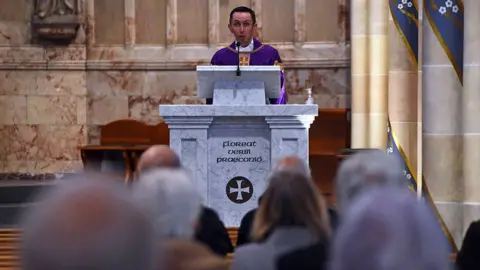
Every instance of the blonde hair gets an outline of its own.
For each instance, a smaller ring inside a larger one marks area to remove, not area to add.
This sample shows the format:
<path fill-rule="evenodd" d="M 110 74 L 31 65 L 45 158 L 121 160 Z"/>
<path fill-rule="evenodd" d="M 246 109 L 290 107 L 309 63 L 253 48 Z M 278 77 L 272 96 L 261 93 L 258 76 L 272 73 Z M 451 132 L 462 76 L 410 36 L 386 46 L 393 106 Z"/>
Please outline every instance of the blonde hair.
<path fill-rule="evenodd" d="M 252 240 L 257 241 L 264 240 L 274 229 L 284 226 L 303 226 L 307 228 L 314 234 L 321 238 L 329 238 L 331 230 L 326 205 L 320 193 L 310 177 L 302 173 L 294 171 L 276 171 L 270 177 L 268 186 L 262 197 L 262 201 L 256 214 L 254 221 L 252 232 Z"/>

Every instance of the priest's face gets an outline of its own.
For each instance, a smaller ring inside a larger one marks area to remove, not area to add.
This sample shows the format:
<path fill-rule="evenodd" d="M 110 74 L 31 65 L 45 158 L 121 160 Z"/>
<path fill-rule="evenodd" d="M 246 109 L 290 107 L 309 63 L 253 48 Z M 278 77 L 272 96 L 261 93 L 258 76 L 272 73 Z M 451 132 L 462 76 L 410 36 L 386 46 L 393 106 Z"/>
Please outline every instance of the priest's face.
<path fill-rule="evenodd" d="M 242 47 L 245 47 L 249 45 L 256 30 L 257 26 L 258 25 L 254 24 L 250 13 L 246 12 L 235 12 L 232 16 L 229 26 L 230 31 L 235 37 Z"/>

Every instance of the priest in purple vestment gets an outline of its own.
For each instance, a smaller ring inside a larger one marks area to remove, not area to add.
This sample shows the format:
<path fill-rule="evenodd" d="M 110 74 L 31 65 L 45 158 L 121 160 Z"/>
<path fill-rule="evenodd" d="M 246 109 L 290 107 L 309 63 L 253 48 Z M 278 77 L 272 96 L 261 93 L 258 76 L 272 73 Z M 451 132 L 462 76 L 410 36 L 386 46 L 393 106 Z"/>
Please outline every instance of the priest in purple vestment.
<path fill-rule="evenodd" d="M 278 65 L 282 68 L 281 77 L 281 89 L 280 98 L 276 99 L 270 99 L 270 104 L 286 104 L 287 100 L 287 95 L 285 91 L 285 82 L 282 61 L 278 52 L 276 49 L 269 45 L 263 44 L 253 37 L 257 27 L 255 12 L 250 8 L 241 6 L 232 10 L 230 14 L 229 29 L 236 39 L 230 46 L 219 50 L 214 55 L 211 60 L 211 65 L 236 65 L 238 64 L 242 66 L 249 65 Z M 212 99 L 207 99 L 207 104 L 212 104 Z M 240 46 L 236 47 L 238 43 Z"/>

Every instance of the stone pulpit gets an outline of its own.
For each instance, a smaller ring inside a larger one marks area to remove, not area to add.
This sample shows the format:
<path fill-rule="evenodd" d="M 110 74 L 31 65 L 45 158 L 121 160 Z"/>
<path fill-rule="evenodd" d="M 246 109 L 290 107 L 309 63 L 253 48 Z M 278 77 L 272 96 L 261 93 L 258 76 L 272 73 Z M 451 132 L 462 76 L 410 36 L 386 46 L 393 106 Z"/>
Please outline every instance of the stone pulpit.
<path fill-rule="evenodd" d="M 279 98 L 281 86 L 279 66 L 242 66 L 239 73 L 236 66 L 197 66 L 197 95 L 201 98 L 213 98 L 213 105 L 160 105 L 160 114 L 168 125 L 170 132 L 170 146 L 180 157 L 182 164 L 191 174 L 203 198 L 205 205 L 215 209 L 227 227 L 238 227 L 243 216 L 250 210 L 258 206 L 258 199 L 267 187 L 267 179 L 271 169 L 282 156 L 296 154 L 308 162 L 308 130 L 318 112 L 318 105 L 268 105 L 269 98 Z"/>

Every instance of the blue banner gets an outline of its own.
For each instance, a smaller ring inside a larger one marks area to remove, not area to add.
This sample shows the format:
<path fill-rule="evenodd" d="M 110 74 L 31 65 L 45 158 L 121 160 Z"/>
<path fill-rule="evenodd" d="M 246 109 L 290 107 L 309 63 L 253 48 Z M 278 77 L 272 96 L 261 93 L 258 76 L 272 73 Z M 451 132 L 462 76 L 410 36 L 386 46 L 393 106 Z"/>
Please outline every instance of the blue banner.
<path fill-rule="evenodd" d="M 390 120 L 388 120 L 388 136 L 387 153 L 395 155 L 399 157 L 403 161 L 404 165 L 403 173 L 405 176 L 406 181 L 408 181 L 410 190 L 416 194 L 418 188 L 417 183 L 417 177 L 416 173 L 411 166 L 408 158 L 401 147 L 397 138 L 392 130 Z M 422 201 L 428 204 L 436 217 L 444 233 L 447 240 L 451 247 L 451 253 L 457 253 L 458 249 L 454 241 L 452 236 L 440 215 L 429 192 L 425 181 L 422 175 L 422 191 L 421 195 Z"/>
<path fill-rule="evenodd" d="M 424 0 L 424 6 L 425 12 L 433 31 L 440 43 L 453 66 L 462 85 L 463 83 L 463 54 L 464 32 L 464 12 L 462 0 Z"/>
<path fill-rule="evenodd" d="M 407 48 L 410 55 L 411 59 L 416 66 L 418 63 L 418 43 L 419 33 L 418 8 L 416 0 L 389 0 L 389 7 L 393 21 L 397 29 Z"/>

